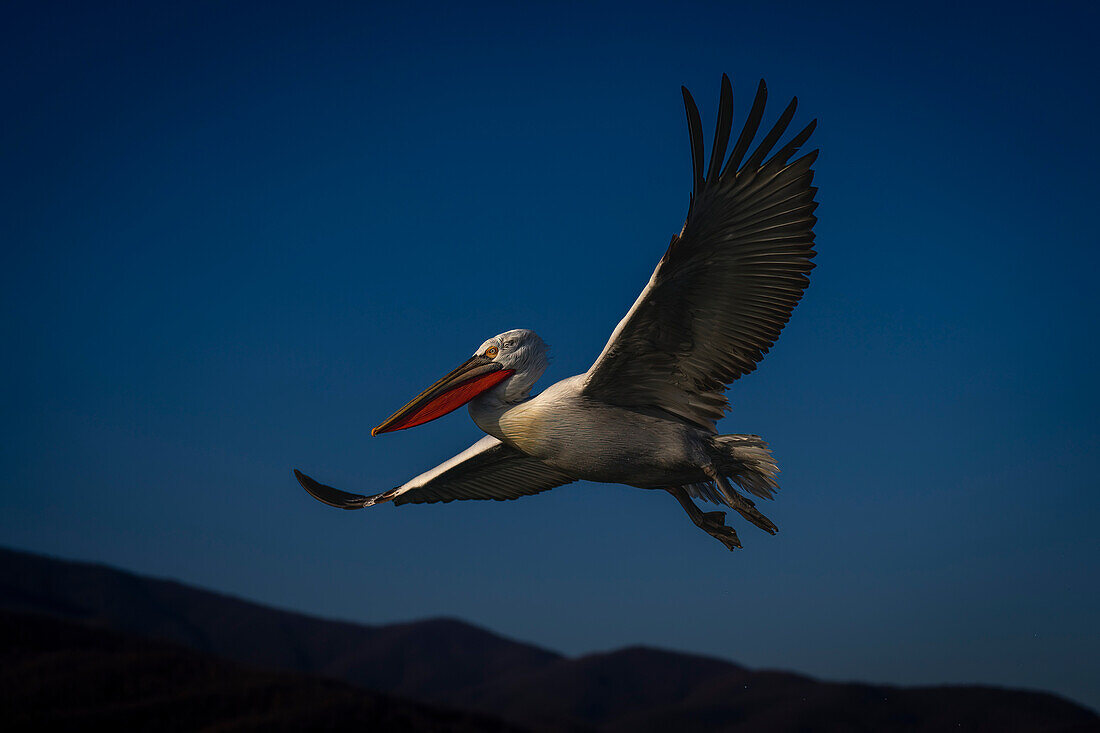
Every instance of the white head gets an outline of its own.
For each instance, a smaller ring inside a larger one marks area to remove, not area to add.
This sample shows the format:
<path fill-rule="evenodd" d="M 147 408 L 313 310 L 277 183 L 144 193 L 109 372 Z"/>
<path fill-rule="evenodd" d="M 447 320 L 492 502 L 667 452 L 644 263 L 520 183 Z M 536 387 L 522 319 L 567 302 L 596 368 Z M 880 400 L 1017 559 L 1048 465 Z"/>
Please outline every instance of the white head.
<path fill-rule="evenodd" d="M 513 371 L 512 376 L 502 382 L 497 390 L 503 390 L 502 398 L 508 402 L 515 402 L 526 398 L 531 388 L 549 365 L 548 346 L 535 332 L 525 329 L 514 329 L 488 339 L 476 350 L 475 355 L 487 356 L 504 369 Z"/>
<path fill-rule="evenodd" d="M 525 399 L 529 391 L 548 365 L 548 347 L 532 330 L 516 329 L 498 335 L 484 342 L 468 360 L 424 391 L 373 430 L 372 435 L 413 427 L 435 419 L 456 409 L 483 393 L 491 391 L 492 396 L 505 402 L 515 402 Z"/>

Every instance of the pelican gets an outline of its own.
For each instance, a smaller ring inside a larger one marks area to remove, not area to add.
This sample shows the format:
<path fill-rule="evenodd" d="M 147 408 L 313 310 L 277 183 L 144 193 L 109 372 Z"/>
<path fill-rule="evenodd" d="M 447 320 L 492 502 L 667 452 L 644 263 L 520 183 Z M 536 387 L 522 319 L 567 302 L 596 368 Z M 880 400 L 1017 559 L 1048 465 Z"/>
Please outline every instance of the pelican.
<path fill-rule="evenodd" d="M 757 435 L 719 435 L 715 425 L 728 409 L 726 386 L 754 369 L 775 342 L 807 286 L 813 256 L 816 187 L 812 187 L 816 149 L 791 161 L 817 127 L 814 120 L 768 158 L 796 113 L 796 97 L 750 154 L 766 106 L 767 86 L 760 81 L 748 116 L 727 160 L 733 117 L 733 91 L 728 77 L 723 74 L 715 136 L 708 163 L 705 159 L 700 115 L 690 92 L 682 87 L 691 147 L 693 183 L 685 225 L 673 238 L 647 284 L 587 372 L 561 380 L 532 397 L 531 390 L 548 365 L 548 346 L 532 330 L 514 329 L 485 340 L 464 363 L 426 389 L 371 431 L 372 436 L 422 425 L 466 405 L 473 420 L 486 436 L 458 455 L 393 489 L 369 496 L 340 491 L 294 470 L 302 487 L 320 502 L 348 510 L 391 502 L 396 505 L 477 499 L 510 500 L 581 480 L 664 490 L 677 499 L 693 523 L 732 550 L 742 546 L 735 530 L 725 524 L 724 511 L 702 512 L 694 499 L 727 506 L 771 535 L 778 529 L 742 491 L 762 499 L 773 499 L 778 469 L 767 444 Z"/>

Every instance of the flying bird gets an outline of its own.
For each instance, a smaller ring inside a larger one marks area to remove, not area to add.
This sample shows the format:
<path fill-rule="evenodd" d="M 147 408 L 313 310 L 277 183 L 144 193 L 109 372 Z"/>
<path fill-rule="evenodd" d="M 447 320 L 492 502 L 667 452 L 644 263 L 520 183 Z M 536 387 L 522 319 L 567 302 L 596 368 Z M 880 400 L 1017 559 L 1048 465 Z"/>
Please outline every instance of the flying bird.
<path fill-rule="evenodd" d="M 638 488 L 663 490 L 674 496 L 695 524 L 733 550 L 742 544 L 721 511 L 702 512 L 694 499 L 726 506 L 771 535 L 778 530 L 747 495 L 772 499 L 778 470 L 767 444 L 757 435 L 718 435 L 716 423 L 728 409 L 726 386 L 754 369 L 775 342 L 807 286 L 812 263 L 817 189 L 812 184 L 816 149 L 791 161 L 817 127 L 814 120 L 770 156 L 795 115 L 796 97 L 751 152 L 764 112 L 768 89 L 761 80 L 745 123 L 727 159 L 733 119 L 733 91 L 728 77 L 723 74 L 714 143 L 706 160 L 699 111 L 687 88 L 682 88 L 690 140 L 693 185 L 685 225 L 673 238 L 650 279 L 588 372 L 559 381 L 533 397 L 531 391 L 548 364 L 546 343 L 530 329 L 511 330 L 488 339 L 468 359 L 372 429 L 372 435 L 406 429 L 434 420 L 464 405 L 486 436 L 453 458 L 395 488 L 371 496 L 348 493 L 319 483 L 295 469 L 297 480 L 315 498 L 336 508 L 357 509 L 390 502 L 396 505 L 472 499 L 509 500 L 581 480 L 624 484 Z"/>

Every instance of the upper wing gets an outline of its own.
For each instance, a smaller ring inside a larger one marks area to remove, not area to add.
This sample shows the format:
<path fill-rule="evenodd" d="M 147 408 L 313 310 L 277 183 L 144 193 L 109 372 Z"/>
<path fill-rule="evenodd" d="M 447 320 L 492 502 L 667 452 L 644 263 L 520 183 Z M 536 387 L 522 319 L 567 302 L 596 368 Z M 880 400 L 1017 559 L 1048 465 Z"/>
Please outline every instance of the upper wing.
<path fill-rule="evenodd" d="M 725 385 L 752 371 L 774 343 L 808 284 L 807 274 L 812 268 L 816 188 L 811 185 L 817 150 L 788 163 L 814 130 L 816 119 L 765 162 L 794 115 L 797 98 L 792 101 L 750 157 L 741 165 L 759 126 L 768 92 L 762 80 L 747 120 L 727 163 L 722 166 L 732 126 L 732 86 L 724 74 L 713 151 L 704 177 L 702 130 L 698 110 L 686 87 L 683 91 L 691 141 L 694 186 L 683 232 L 674 237 L 646 287 L 620 323 L 585 377 L 584 393 L 623 407 L 656 407 L 712 431 L 727 408 Z"/>
<path fill-rule="evenodd" d="M 490 436 L 486 436 L 468 449 L 438 466 L 391 490 L 371 496 L 352 494 L 319 483 L 295 470 L 296 477 L 305 490 L 324 503 L 344 509 L 357 509 L 388 501 L 396 504 L 446 502 L 465 499 L 506 500 L 537 493 L 574 481 L 573 477 L 519 451 Z"/>

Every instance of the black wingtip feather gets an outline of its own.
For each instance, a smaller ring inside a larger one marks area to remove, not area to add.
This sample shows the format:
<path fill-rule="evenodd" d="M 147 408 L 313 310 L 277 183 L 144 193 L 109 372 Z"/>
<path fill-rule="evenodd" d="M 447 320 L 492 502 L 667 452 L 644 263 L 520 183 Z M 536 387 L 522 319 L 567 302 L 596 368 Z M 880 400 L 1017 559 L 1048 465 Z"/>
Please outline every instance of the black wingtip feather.
<path fill-rule="evenodd" d="M 703 142 L 701 120 L 698 109 L 687 87 L 681 86 L 688 123 L 692 158 L 693 174 L 693 199 L 697 198 L 703 186 Z"/>
<path fill-rule="evenodd" d="M 787 165 L 788 160 L 804 145 L 816 128 L 818 120 L 814 119 L 805 128 L 796 135 L 778 152 L 765 164 L 764 170 L 778 171 L 781 168 Z"/>
<path fill-rule="evenodd" d="M 757 132 L 763 113 L 767 98 L 767 89 L 765 81 L 760 79 L 755 97 L 744 127 L 741 132 L 729 159 L 721 175 L 724 177 L 728 174 L 736 175 L 739 169 L 742 160 Z"/>
<path fill-rule="evenodd" d="M 818 124 L 818 119 L 815 118 L 801 131 L 796 135 L 788 145 L 787 147 L 794 146 L 795 150 L 806 142 L 815 130 Z M 794 151 L 793 149 L 791 155 Z"/>
<path fill-rule="evenodd" d="M 812 166 L 816 161 L 820 153 L 820 149 L 815 149 L 792 162 L 792 166 L 796 163 L 802 163 L 804 160 L 806 166 Z"/>
<path fill-rule="evenodd" d="M 722 78 L 719 108 L 717 117 L 714 141 L 710 161 L 706 175 L 706 182 L 713 183 L 720 174 L 722 163 L 724 159 L 732 126 L 733 106 L 733 100 L 732 85 L 727 75 L 723 73 Z"/>
<path fill-rule="evenodd" d="M 773 127 L 765 137 L 749 159 L 745 162 L 745 169 L 749 171 L 756 171 L 785 131 L 796 112 L 798 99 L 794 96 Z"/>
<path fill-rule="evenodd" d="M 345 492 L 319 483 L 296 469 L 293 469 L 294 475 L 302 487 L 312 496 L 319 501 L 330 506 L 347 510 L 360 509 L 366 506 L 369 498 L 365 496 Z"/>

